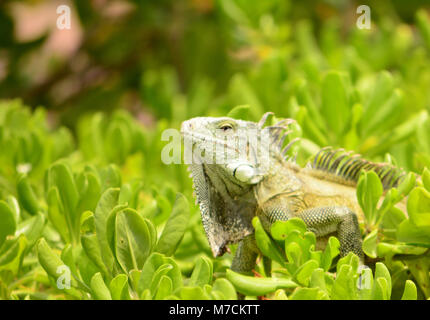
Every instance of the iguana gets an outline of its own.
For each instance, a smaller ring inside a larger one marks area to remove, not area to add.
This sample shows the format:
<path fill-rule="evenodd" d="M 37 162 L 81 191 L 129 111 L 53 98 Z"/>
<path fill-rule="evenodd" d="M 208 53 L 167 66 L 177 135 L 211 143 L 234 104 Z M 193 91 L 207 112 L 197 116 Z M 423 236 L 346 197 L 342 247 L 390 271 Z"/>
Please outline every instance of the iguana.
<path fill-rule="evenodd" d="M 362 242 L 359 224 L 365 218 L 356 198 L 356 184 L 362 170 L 374 170 L 380 178 L 385 190 L 397 185 L 404 175 L 403 171 L 391 165 L 372 163 L 355 154 L 340 149 L 324 148 L 303 168 L 298 165 L 293 158 L 285 155 L 295 141 L 294 139 L 284 147 L 284 142 L 289 133 L 288 126 L 293 120 L 285 119 L 272 126 L 265 126 L 266 121 L 272 113 L 266 113 L 259 122 L 237 120 L 227 117 L 198 117 L 182 122 L 181 131 L 184 138 L 186 157 L 192 157 L 189 168 L 193 182 L 196 199 L 200 209 L 203 225 L 214 257 L 222 255 L 227 249 L 227 244 L 239 242 L 231 267 L 235 272 L 248 273 L 254 268 L 259 251 L 256 245 L 253 227 L 251 221 L 254 216 L 259 216 L 265 230 L 269 233 L 271 224 L 278 220 L 287 220 L 292 217 L 300 217 L 319 239 L 335 233 L 340 241 L 340 256 L 344 256 L 351 251 L 363 259 Z"/>

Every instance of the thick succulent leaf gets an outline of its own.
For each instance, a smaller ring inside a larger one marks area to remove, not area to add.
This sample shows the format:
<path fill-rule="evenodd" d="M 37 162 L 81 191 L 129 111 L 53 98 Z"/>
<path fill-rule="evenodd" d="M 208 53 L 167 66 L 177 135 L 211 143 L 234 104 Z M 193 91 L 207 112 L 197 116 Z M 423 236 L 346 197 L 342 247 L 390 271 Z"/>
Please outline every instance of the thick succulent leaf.
<path fill-rule="evenodd" d="M 187 199 L 182 194 L 178 194 L 171 214 L 162 232 L 157 244 L 156 251 L 169 256 L 173 254 L 178 246 L 184 235 L 186 229 L 187 229 L 190 213 L 189 205 Z"/>
<path fill-rule="evenodd" d="M 116 257 L 123 270 L 128 272 L 133 269 L 141 269 L 143 266 L 145 261 L 151 252 L 151 236 L 145 221 L 134 209 L 125 209 L 116 214 L 115 231 L 115 249 Z"/>

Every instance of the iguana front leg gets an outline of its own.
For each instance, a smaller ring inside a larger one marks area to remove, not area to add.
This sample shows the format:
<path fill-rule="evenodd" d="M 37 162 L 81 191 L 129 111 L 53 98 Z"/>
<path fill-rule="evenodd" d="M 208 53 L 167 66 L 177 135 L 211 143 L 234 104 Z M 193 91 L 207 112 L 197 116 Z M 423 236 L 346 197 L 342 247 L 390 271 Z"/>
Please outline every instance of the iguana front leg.
<path fill-rule="evenodd" d="M 304 221 L 310 231 L 313 231 L 317 237 L 324 236 L 336 231 L 340 244 L 340 257 L 346 256 L 350 252 L 354 253 L 363 261 L 362 239 L 358 222 L 357 215 L 347 207 L 341 206 L 330 206 L 328 207 L 322 207 L 307 209 L 302 211 L 296 215 Z"/>
<path fill-rule="evenodd" d="M 293 216 L 301 218 L 305 223 L 310 231 L 313 231 L 317 237 L 324 236 L 337 231 L 337 236 L 340 242 L 340 256 L 345 256 L 351 251 L 358 255 L 361 260 L 363 260 L 362 241 L 361 235 L 356 214 L 348 208 L 343 206 L 333 206 L 312 208 L 303 210 L 298 213 L 293 213 L 287 209 L 277 206 L 270 205 L 263 210 L 262 221 L 266 220 L 266 225 L 273 223 L 278 220 L 287 220 Z M 265 229 L 271 230 L 267 226 Z"/>
<path fill-rule="evenodd" d="M 256 244 L 254 233 L 240 240 L 235 255 L 233 259 L 231 268 L 233 271 L 245 274 L 250 274 L 252 270 L 255 266 L 257 257 L 259 253 L 259 250 Z"/>
<path fill-rule="evenodd" d="M 294 216 L 302 219 L 305 223 L 310 231 L 313 231 L 318 238 L 337 231 L 337 236 L 340 242 L 340 256 L 345 256 L 351 251 L 355 253 L 361 260 L 363 259 L 362 244 L 362 240 L 357 218 L 356 214 L 347 207 L 339 206 L 319 207 L 302 210 L 301 212 L 293 214 L 286 209 L 278 206 L 270 206 L 265 208 L 260 217 L 263 226 L 269 233 L 271 224 L 279 220 L 285 221 Z M 232 264 L 231 270 L 242 273 L 250 273 L 255 266 L 256 259 L 259 253 L 259 250 L 256 244 L 255 237 L 253 234 L 244 238 L 239 244 L 234 258 Z"/>
<path fill-rule="evenodd" d="M 259 253 L 259 250 L 257 246 L 254 233 L 240 240 L 235 255 L 232 262 L 231 269 L 236 272 L 250 275 L 252 271 L 256 264 L 256 260 Z M 241 300 L 245 299 L 245 295 L 238 292 L 237 295 L 238 299 Z"/>

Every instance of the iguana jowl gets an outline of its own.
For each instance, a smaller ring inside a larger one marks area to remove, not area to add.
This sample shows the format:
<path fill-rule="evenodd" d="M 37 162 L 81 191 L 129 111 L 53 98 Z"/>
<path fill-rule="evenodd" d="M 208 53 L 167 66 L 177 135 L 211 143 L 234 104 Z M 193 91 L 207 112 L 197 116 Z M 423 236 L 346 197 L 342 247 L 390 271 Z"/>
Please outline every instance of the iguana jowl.
<path fill-rule="evenodd" d="M 343 256 L 352 251 L 362 258 L 362 241 L 359 225 L 364 216 L 356 197 L 356 184 L 362 170 L 373 170 L 379 175 L 385 189 L 397 185 L 403 175 L 402 171 L 387 164 L 375 164 L 341 149 L 323 148 L 306 167 L 302 168 L 291 158 L 285 156 L 293 141 L 283 148 L 284 142 L 289 133 L 287 125 L 293 120 L 285 119 L 272 126 L 265 126 L 265 122 L 271 113 L 266 113 L 258 123 L 223 117 L 219 118 L 203 117 L 194 118 L 184 122 L 181 128 L 185 144 L 191 147 L 187 151 L 192 152 L 193 160 L 189 167 L 193 181 L 197 202 L 200 208 L 204 228 L 214 256 L 222 255 L 226 250 L 229 243 L 239 243 L 232 265 L 234 271 L 245 273 L 252 270 L 259 252 L 255 242 L 251 221 L 254 216 L 259 216 L 265 230 L 269 232 L 271 224 L 278 220 L 287 220 L 292 217 L 300 217 L 305 223 L 320 239 L 335 233 L 340 240 L 340 255 Z"/>

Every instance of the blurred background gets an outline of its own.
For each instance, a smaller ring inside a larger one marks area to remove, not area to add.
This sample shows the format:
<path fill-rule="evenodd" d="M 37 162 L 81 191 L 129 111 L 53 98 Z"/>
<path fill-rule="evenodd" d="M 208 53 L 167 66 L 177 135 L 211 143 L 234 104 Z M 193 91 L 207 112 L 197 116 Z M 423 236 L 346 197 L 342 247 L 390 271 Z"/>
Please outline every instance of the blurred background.
<path fill-rule="evenodd" d="M 419 171 L 428 163 L 428 121 L 426 112 L 430 107 L 430 45 L 429 2 L 416 0 L 404 1 L 349 1 L 345 0 L 305 1 L 268 0 L 264 1 L 228 0 L 92 1 L 1 1 L 0 9 L 0 98 L 18 98 L 33 111 L 42 105 L 49 127 L 66 127 L 74 138 L 80 135 L 79 124 L 86 115 L 101 111 L 106 117 L 121 108 L 141 126 L 151 131 L 158 127 L 179 127 L 180 122 L 190 117 L 206 115 L 225 115 L 235 106 L 244 105 L 249 119 L 256 120 L 266 111 L 274 111 L 278 117 L 292 117 L 298 120 L 306 156 L 326 145 L 340 146 L 355 150 L 377 160 L 387 159 L 387 152 L 408 169 Z M 369 5 L 371 12 L 371 29 L 358 29 L 359 5 Z M 58 29 L 59 5 L 69 5 L 71 14 L 70 29 Z M 421 132 L 417 139 L 416 130 Z"/>
<path fill-rule="evenodd" d="M 93 0 L 87 1 L 1 1 L 0 9 L 0 98 L 20 97 L 31 107 L 42 105 L 71 127 L 79 114 L 92 110 L 111 110 L 115 108 L 125 108 L 149 121 L 160 118 L 171 118 L 175 104 L 185 103 L 187 117 L 206 113 L 208 109 L 217 109 L 221 113 L 233 104 L 255 102 L 265 109 L 287 112 L 285 105 L 292 90 L 289 85 L 292 79 L 301 77 L 314 82 L 317 72 L 334 68 L 350 72 L 353 84 L 372 72 L 387 70 L 407 76 L 412 83 L 427 75 L 428 65 L 423 71 L 420 65 L 411 75 L 403 74 L 405 61 L 426 53 L 413 51 L 419 41 L 416 37 L 416 11 L 420 8 L 429 8 L 428 0 L 388 1 L 307 0 L 298 2 L 275 0 L 252 2 L 241 0 L 124 1 Z M 372 24 L 371 30 L 360 30 L 356 27 L 357 7 L 364 4 L 370 5 Z M 65 4 L 71 8 L 71 29 L 60 30 L 56 27 L 58 6 Z M 236 94 L 244 82 L 254 94 Z M 419 109 L 429 98 L 415 102 L 411 108 Z M 271 72 L 271 78 L 259 83 L 264 74 Z"/>

